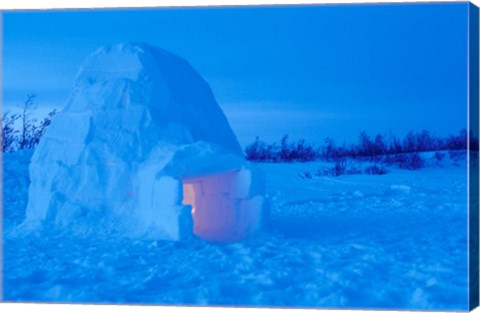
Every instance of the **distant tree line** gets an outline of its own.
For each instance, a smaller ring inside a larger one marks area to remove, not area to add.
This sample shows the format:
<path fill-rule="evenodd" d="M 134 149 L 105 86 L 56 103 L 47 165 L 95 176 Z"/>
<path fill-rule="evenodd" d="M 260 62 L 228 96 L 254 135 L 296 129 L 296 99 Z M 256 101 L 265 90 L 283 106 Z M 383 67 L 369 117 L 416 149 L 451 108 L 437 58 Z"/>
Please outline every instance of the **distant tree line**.
<path fill-rule="evenodd" d="M 280 144 L 275 143 L 269 144 L 262 141 L 257 137 L 253 143 L 246 146 L 245 151 L 247 160 L 263 162 L 286 162 L 299 161 L 303 162 L 312 161 L 319 158 L 319 148 L 305 142 L 305 140 L 301 140 L 294 143 L 289 143 L 287 134 L 281 139 Z"/>
<path fill-rule="evenodd" d="M 304 139 L 293 143 L 288 142 L 288 135 L 284 136 L 279 143 L 266 143 L 258 138 L 252 143 L 246 146 L 245 153 L 248 160 L 259 162 L 304 162 L 317 160 L 338 161 L 346 158 L 361 159 L 377 162 L 382 161 L 389 164 L 398 163 L 410 168 L 421 167 L 422 160 L 417 153 L 433 151 L 457 151 L 470 149 L 478 152 L 478 139 L 471 135 L 467 137 L 467 132 L 464 128 L 458 134 L 449 136 L 444 138 L 435 136 L 425 129 L 419 132 L 411 131 L 406 134 L 404 138 L 400 138 L 391 133 L 386 135 L 378 134 L 372 137 L 368 135 L 366 131 L 361 132 L 357 143 L 349 145 L 337 145 L 333 139 L 326 138 L 323 145 L 318 146 L 311 144 L 307 144 Z M 436 154 L 441 159 L 443 154 Z M 467 143 L 470 138 L 470 144 Z"/>
<path fill-rule="evenodd" d="M 36 95 L 30 93 L 26 98 L 21 107 L 20 113 L 12 113 L 8 111 L 2 113 L 2 152 L 9 152 L 26 149 L 32 149 L 37 145 L 45 131 L 51 122 L 56 113 L 56 110 L 51 111 L 46 117 L 41 120 L 35 119 L 32 115 L 36 108 L 35 105 Z M 15 126 L 18 122 L 20 125 Z"/>
<path fill-rule="evenodd" d="M 308 143 L 304 140 L 299 140 L 295 142 L 290 142 L 287 135 L 283 136 L 279 143 L 266 143 L 257 137 L 254 142 L 246 146 L 245 155 L 247 160 L 258 162 L 305 162 L 317 160 L 333 161 L 337 163 L 334 171 L 337 175 L 345 170 L 344 161 L 347 158 L 367 160 L 375 163 L 380 162 L 390 165 L 395 164 L 402 168 L 415 169 L 423 167 L 425 160 L 417 153 L 435 151 L 434 157 L 440 161 L 446 154 L 440 151 L 447 151 L 452 159 L 458 158 L 460 151 L 469 149 L 473 151 L 478 151 L 478 139 L 472 135 L 468 136 L 467 132 L 464 128 L 458 134 L 445 137 L 434 136 L 427 129 L 419 132 L 410 131 L 402 139 L 391 133 L 385 135 L 379 134 L 372 137 L 363 130 L 359 135 L 357 143 L 349 145 L 345 144 L 337 145 L 333 139 L 326 138 L 323 145 L 316 145 Z M 9 152 L 33 148 L 37 145 L 56 114 L 56 110 L 49 112 L 47 116 L 40 120 L 35 119 L 32 115 L 36 108 L 35 103 L 36 98 L 35 94 L 29 94 L 21 107 L 21 112 L 15 114 L 8 111 L 2 114 L 2 152 Z M 374 166 L 369 171 L 382 173 L 384 169 Z"/>

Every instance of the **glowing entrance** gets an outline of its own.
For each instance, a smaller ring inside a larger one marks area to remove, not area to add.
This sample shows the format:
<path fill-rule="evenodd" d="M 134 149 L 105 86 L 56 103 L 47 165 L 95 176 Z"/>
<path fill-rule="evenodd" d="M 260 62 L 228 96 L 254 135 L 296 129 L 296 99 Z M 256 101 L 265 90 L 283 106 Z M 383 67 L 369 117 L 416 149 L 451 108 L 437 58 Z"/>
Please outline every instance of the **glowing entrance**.
<path fill-rule="evenodd" d="M 261 220 L 261 215 L 263 204 L 263 197 L 256 195 L 258 191 L 252 183 L 251 178 L 251 171 L 247 170 L 241 170 L 224 173 L 192 177 L 183 179 L 183 205 L 190 205 L 194 224 L 193 233 L 201 238 L 212 241 L 223 242 L 229 242 L 243 240 L 259 228 Z"/>
<path fill-rule="evenodd" d="M 184 183 L 183 186 L 183 199 L 182 204 L 185 205 L 191 205 L 192 208 L 191 211 L 193 217 L 195 214 L 195 189 L 196 187 L 198 191 L 201 187 L 200 183 Z"/>

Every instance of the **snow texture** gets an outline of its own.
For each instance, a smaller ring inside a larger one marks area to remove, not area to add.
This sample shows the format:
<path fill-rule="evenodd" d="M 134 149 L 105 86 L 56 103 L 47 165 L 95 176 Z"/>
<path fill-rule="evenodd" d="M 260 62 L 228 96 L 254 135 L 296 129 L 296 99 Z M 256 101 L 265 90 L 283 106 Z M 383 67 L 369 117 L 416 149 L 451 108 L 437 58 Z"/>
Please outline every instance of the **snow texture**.
<path fill-rule="evenodd" d="M 148 235 L 155 238 L 176 240 L 190 237 L 193 229 L 192 206 L 188 203 L 183 203 L 183 181 L 193 176 L 216 175 L 232 171 L 237 179 L 231 182 L 232 197 L 229 190 L 208 189 L 213 195 L 203 197 L 199 192 L 205 192 L 206 186 L 196 194 L 199 202 L 209 202 L 198 206 L 202 210 L 222 210 L 216 205 L 225 205 L 224 210 L 240 211 L 242 217 L 229 226 L 243 225 L 231 236 L 218 230 L 222 223 L 211 219 L 202 219 L 202 225 L 197 225 L 198 237 L 209 232 L 208 239 L 222 241 L 240 240 L 255 232 L 259 227 L 246 225 L 259 225 L 263 203 L 263 186 L 251 188 L 240 196 L 236 193 L 245 186 L 256 185 L 255 180 L 261 180 L 261 174 L 244 161 L 242 150 L 225 116 L 216 102 L 209 86 L 186 61 L 164 50 L 144 44 L 122 44 L 100 48 L 86 59 L 77 76 L 75 87 L 65 107 L 53 120 L 34 153 L 29 167 L 31 183 L 24 227 L 32 230 L 50 223 L 62 227 L 73 227 L 81 221 L 86 225 L 105 222 L 105 228 L 120 227 L 130 235 Z M 206 211 L 203 216 L 213 216 Z"/>
<path fill-rule="evenodd" d="M 66 302 L 201 305 L 394 309 L 454 311 L 468 310 L 468 254 L 467 167 L 452 164 L 446 160 L 439 166 L 413 171 L 392 168 L 388 175 L 357 175 L 303 179 L 299 173 L 315 172 L 324 166 L 333 166 L 322 162 L 259 165 L 266 177 L 266 195 L 270 207 L 267 227 L 248 240 L 230 244 L 213 244 L 195 237 L 185 241 L 165 241 L 145 237 L 133 238 L 113 234 L 89 233 L 80 234 L 70 229 L 44 228 L 28 234 L 16 232 L 16 226 L 23 219 L 28 185 L 28 151 L 4 154 L 4 301 L 27 302 Z"/>

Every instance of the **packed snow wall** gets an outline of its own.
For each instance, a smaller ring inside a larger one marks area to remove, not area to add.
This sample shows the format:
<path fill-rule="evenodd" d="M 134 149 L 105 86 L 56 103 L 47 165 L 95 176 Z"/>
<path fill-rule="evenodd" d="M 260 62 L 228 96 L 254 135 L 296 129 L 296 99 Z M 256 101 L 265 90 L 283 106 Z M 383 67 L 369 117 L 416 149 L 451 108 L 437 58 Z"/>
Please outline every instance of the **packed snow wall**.
<path fill-rule="evenodd" d="M 97 228 L 97 224 L 109 222 L 124 226 L 127 233 L 176 240 L 190 236 L 193 230 L 192 203 L 184 203 L 183 184 L 193 177 L 210 176 L 234 171 L 248 173 L 249 179 L 237 180 L 247 186 L 264 184 L 262 175 L 244 160 L 242 150 L 221 109 L 216 102 L 209 86 L 186 61 L 162 49 L 144 44 L 122 44 L 100 48 L 87 58 L 78 73 L 75 86 L 65 107 L 53 120 L 34 153 L 29 168 L 31 180 L 25 225 L 36 227 L 51 223 L 60 227 L 73 227 L 80 222 L 87 231 Z M 257 230 L 257 226 L 246 227 L 238 225 L 259 225 L 262 216 L 264 187 L 259 185 L 243 196 L 242 201 L 252 200 L 254 204 L 238 207 L 238 198 L 228 197 L 227 204 L 216 201 L 202 207 L 204 212 L 242 210 L 231 229 L 222 232 L 224 222 L 217 220 L 200 219 L 196 228 L 209 229 L 207 239 L 217 241 L 235 241 L 246 237 Z M 223 191 L 210 188 L 205 192 L 221 195 Z"/>

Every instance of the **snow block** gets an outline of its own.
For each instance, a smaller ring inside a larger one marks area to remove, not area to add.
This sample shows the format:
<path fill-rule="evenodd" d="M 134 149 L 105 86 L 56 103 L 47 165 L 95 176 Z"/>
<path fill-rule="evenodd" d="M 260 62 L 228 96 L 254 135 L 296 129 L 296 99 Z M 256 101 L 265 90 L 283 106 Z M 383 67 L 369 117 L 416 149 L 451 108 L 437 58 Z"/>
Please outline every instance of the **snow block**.
<path fill-rule="evenodd" d="M 47 223 L 65 228 L 74 228 L 77 223 L 87 232 L 99 229 L 108 230 L 109 225 L 121 222 L 126 235 L 154 234 L 157 239 L 176 240 L 190 237 L 193 233 L 202 238 L 214 241 L 233 241 L 245 239 L 258 230 L 261 221 L 265 183 L 263 175 L 246 161 L 241 148 L 223 112 L 217 103 L 209 86 L 197 72 L 183 59 L 162 49 L 144 44 L 131 44 L 127 43 L 99 48 L 85 60 L 77 75 L 75 86 L 64 108 L 52 121 L 32 157 L 29 169 L 31 179 L 25 224 L 40 225 Z"/>

